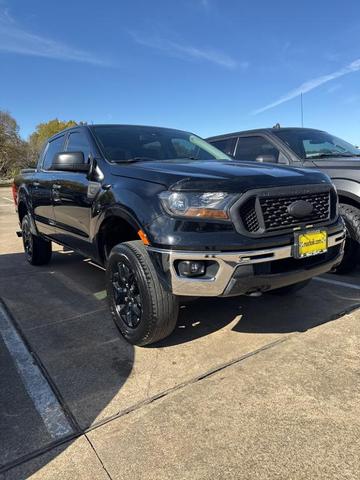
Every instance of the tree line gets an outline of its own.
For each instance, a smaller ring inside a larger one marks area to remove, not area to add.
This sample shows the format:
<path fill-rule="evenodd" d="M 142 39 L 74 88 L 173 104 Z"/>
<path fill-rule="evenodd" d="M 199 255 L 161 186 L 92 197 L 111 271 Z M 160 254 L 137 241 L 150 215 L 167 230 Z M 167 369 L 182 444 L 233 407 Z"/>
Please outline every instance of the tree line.
<path fill-rule="evenodd" d="M 67 121 L 63 121 L 56 118 L 47 122 L 38 124 L 33 133 L 29 136 L 28 140 L 23 140 L 20 136 L 18 123 L 9 112 L 0 110 L 0 179 L 9 179 L 13 177 L 23 168 L 30 168 L 36 165 L 44 142 L 51 136 L 64 129 L 78 124 L 72 120 Z"/>

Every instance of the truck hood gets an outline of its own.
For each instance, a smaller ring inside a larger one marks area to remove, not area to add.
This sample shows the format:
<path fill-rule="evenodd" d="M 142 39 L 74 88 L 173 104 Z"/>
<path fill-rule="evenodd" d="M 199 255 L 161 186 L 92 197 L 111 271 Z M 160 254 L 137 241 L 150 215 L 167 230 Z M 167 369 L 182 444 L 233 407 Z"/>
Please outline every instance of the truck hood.
<path fill-rule="evenodd" d="M 279 186 L 318 184 L 329 182 L 328 176 L 313 169 L 301 169 L 249 162 L 211 160 L 207 161 L 198 161 L 178 159 L 163 161 L 147 161 L 127 164 L 121 163 L 112 165 L 111 170 L 114 175 L 124 176 L 161 184 L 174 190 L 209 191 L 243 192 L 250 189 Z"/>
<path fill-rule="evenodd" d="M 336 158 L 316 159 L 312 160 L 312 163 L 316 166 L 320 168 L 327 166 L 335 168 L 360 169 L 360 157 L 344 157 L 340 158 L 338 157 L 334 157 Z"/>
<path fill-rule="evenodd" d="M 315 159 L 311 161 L 315 166 L 328 175 L 335 181 L 338 179 L 354 181 L 360 183 L 360 157 L 338 158 Z"/>

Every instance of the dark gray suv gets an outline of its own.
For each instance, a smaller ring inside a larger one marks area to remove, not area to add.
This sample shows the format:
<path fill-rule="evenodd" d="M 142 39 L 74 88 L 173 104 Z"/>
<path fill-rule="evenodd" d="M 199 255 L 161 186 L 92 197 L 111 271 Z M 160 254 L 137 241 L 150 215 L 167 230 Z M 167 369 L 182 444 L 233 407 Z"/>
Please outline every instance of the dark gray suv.
<path fill-rule="evenodd" d="M 338 191 L 340 204 L 340 210 L 347 228 L 347 238 L 344 258 L 337 270 L 338 273 L 345 273 L 350 271 L 358 264 L 360 248 L 360 150 L 347 142 L 320 130 L 305 128 L 283 128 L 277 126 L 273 128 L 257 129 L 226 134 L 208 138 L 207 141 L 240 161 L 254 161 L 299 167 L 316 168 L 321 170 L 330 176 Z"/>

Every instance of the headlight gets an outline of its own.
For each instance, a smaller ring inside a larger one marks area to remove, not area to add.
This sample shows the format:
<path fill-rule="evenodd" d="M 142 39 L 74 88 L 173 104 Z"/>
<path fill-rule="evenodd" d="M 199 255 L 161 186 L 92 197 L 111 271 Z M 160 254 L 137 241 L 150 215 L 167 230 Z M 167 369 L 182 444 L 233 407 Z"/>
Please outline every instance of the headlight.
<path fill-rule="evenodd" d="M 235 199 L 236 195 L 222 192 L 208 192 L 204 193 L 190 192 L 161 192 L 160 198 L 166 211 L 172 215 L 187 217 L 196 217 L 225 220 L 229 219 L 228 212 L 228 208 L 231 203 Z"/>

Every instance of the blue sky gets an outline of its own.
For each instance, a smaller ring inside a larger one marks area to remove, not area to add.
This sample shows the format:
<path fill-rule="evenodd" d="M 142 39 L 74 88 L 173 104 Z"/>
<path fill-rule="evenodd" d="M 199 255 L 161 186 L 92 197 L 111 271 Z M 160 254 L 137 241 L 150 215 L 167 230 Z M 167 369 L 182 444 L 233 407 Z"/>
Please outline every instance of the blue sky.
<path fill-rule="evenodd" d="M 266 1 L 240 2 L 236 0 L 105 0 L 101 2 L 40 0 L 0 0 L 0 108 L 10 111 L 20 123 L 22 137 L 27 137 L 38 123 L 54 118 L 82 120 L 97 123 L 130 123 L 166 126 L 190 130 L 204 136 L 242 129 L 271 126 L 278 122 L 285 126 L 300 125 L 300 92 L 303 92 L 305 126 L 325 129 L 356 144 L 360 143 L 360 6 L 359 0 Z"/>

